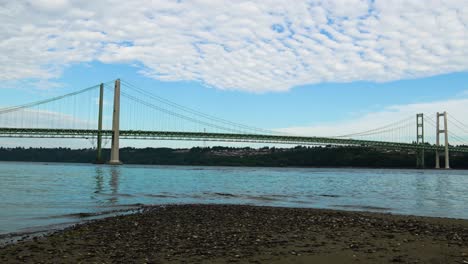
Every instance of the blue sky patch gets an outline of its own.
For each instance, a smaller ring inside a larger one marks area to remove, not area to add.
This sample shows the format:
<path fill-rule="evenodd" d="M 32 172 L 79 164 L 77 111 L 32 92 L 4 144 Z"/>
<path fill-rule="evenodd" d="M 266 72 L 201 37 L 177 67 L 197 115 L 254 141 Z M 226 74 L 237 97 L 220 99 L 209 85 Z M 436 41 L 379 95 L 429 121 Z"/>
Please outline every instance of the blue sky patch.
<path fill-rule="evenodd" d="M 273 24 L 271 27 L 272 30 L 278 33 L 283 33 L 285 29 L 283 25 L 279 24 Z"/>

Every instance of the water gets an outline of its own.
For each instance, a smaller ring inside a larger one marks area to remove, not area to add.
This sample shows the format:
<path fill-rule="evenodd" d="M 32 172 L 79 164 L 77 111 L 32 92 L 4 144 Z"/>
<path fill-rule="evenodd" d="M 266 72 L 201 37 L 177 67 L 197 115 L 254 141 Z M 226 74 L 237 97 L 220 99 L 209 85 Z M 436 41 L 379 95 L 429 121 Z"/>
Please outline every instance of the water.
<path fill-rule="evenodd" d="M 185 166 L 101 166 L 82 164 L 4 163 L 0 162 L 0 234 L 35 231 L 87 219 L 83 213 L 97 213 L 132 208 L 139 204 L 202 203 L 246 204 L 276 206 L 324 208 L 351 210 L 360 210 L 468 219 L 468 171 L 445 170 L 344 169 L 288 168 L 193 167 Z"/>

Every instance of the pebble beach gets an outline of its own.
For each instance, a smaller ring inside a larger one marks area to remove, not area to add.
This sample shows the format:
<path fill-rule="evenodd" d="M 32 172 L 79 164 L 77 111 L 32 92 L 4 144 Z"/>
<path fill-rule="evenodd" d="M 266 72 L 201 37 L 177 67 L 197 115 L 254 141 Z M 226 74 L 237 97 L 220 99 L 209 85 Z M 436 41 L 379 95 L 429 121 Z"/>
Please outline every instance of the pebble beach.
<path fill-rule="evenodd" d="M 0 263 L 6 263 L 468 263 L 468 220 L 394 215 L 381 213 L 355 212 L 317 209 L 272 207 L 240 205 L 207 205 L 191 204 L 187 205 L 146 206 L 136 213 L 111 217 L 80 224 L 40 237 L 29 237 L 12 244 L 3 245 L 0 249 Z"/>

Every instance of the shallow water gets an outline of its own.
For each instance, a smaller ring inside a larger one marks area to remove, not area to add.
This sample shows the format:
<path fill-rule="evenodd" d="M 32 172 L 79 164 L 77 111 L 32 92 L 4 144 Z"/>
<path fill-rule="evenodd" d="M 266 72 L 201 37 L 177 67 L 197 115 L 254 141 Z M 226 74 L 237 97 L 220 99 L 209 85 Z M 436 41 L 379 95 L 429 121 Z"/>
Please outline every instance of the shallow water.
<path fill-rule="evenodd" d="M 454 170 L 342 169 L 290 168 L 201 167 L 179 166 L 113 166 L 80 164 L 0 162 L 0 234 L 35 231 L 99 216 L 100 213 L 123 210 L 135 207 L 139 204 L 198 203 L 246 204 L 276 206 L 323 208 L 366 211 L 389 212 L 393 213 L 468 219 L 468 171 Z"/>

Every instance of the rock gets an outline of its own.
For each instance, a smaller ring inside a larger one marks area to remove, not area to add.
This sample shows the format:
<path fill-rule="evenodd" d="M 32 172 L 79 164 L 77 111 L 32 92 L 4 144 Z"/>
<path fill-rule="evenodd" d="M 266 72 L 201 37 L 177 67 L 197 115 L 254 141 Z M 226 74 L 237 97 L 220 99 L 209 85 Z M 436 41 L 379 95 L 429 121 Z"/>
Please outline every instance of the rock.
<path fill-rule="evenodd" d="M 399 263 L 403 262 L 403 260 L 402 256 L 397 256 L 393 258 L 392 257 L 391 262 Z"/>

